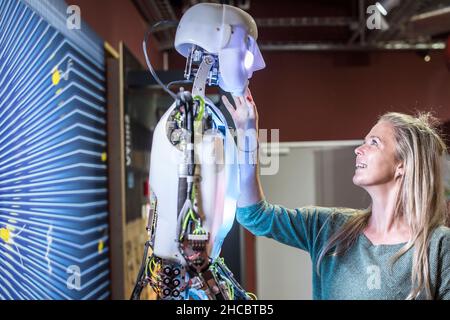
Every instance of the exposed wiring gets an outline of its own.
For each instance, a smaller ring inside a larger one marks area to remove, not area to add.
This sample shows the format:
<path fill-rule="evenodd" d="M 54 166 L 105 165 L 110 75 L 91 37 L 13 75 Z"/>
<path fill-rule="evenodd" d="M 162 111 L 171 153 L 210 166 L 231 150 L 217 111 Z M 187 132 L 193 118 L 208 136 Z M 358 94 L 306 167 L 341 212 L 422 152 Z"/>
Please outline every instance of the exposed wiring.
<path fill-rule="evenodd" d="M 258 300 L 256 295 L 250 292 L 246 292 L 246 295 L 250 297 L 250 299 L 254 300 Z"/>
<path fill-rule="evenodd" d="M 231 300 L 234 300 L 234 287 L 232 283 L 228 278 L 224 277 L 225 282 L 226 281 Z"/>
<path fill-rule="evenodd" d="M 148 257 L 147 262 L 145 268 L 145 273 L 143 273 L 147 276 L 148 276 L 149 266 L 150 262 L 151 264 L 151 259 L 149 258 Z"/>
<path fill-rule="evenodd" d="M 163 20 L 158 22 L 149 28 L 146 32 L 143 42 L 143 50 L 147 66 L 150 72 L 159 85 L 175 100 L 177 99 L 177 98 L 176 94 L 169 89 L 160 79 L 157 75 L 153 68 L 148 55 L 147 48 L 148 48 L 147 43 L 151 32 L 155 29 L 161 25 L 171 24 L 176 25 L 179 23 L 175 21 L 165 20 Z"/>
<path fill-rule="evenodd" d="M 199 106 L 197 114 L 195 118 L 194 125 L 194 131 L 198 132 L 199 128 L 200 124 L 201 125 L 205 110 L 205 101 L 201 96 L 197 95 L 193 98 L 193 99 L 199 103 Z"/>
<path fill-rule="evenodd" d="M 210 268 L 213 272 L 220 275 L 226 282 L 231 284 L 232 291 L 230 294 L 233 300 L 236 299 L 238 300 L 243 299 L 248 299 L 257 300 L 256 295 L 250 292 L 246 292 L 239 284 L 235 279 L 233 275 L 226 265 L 223 257 L 219 257 L 214 260 Z"/>
<path fill-rule="evenodd" d="M 182 232 L 180 234 L 180 241 L 181 241 L 188 225 L 190 219 L 194 221 L 194 222 L 198 224 L 199 223 L 197 219 L 195 218 L 193 210 L 190 208 L 189 208 L 185 218 L 183 222 L 182 228 Z"/>
<path fill-rule="evenodd" d="M 151 260 L 150 271 L 152 275 L 155 279 L 156 281 L 158 278 L 158 273 L 157 273 L 160 267 L 154 260 L 154 259 Z"/>
<path fill-rule="evenodd" d="M 196 184 L 194 183 L 192 187 L 191 196 L 191 201 L 193 202 L 195 201 L 196 191 Z"/>
<path fill-rule="evenodd" d="M 145 269 L 146 279 L 150 285 L 154 293 L 159 296 L 161 295 L 161 291 L 159 287 L 158 281 L 160 280 L 159 272 L 160 268 L 160 264 L 156 262 L 155 261 L 154 256 L 152 256 L 148 258 L 148 261 Z"/>
<path fill-rule="evenodd" d="M 221 279 L 222 279 L 226 282 L 228 292 L 231 300 L 234 300 L 235 296 L 234 286 L 233 282 L 229 279 L 226 273 L 225 274 L 221 268 L 220 269 L 221 264 L 224 264 L 224 259 L 223 257 L 219 257 L 211 264 L 210 269 L 213 273 L 219 275 Z"/>
<path fill-rule="evenodd" d="M 145 279 L 147 276 L 144 272 L 146 268 L 146 264 L 148 255 L 148 250 L 150 246 L 150 242 L 146 241 L 141 265 L 139 269 L 135 286 L 132 292 L 131 297 L 132 300 L 136 300 L 140 298 L 140 295 L 142 291 L 145 286 Z"/>
<path fill-rule="evenodd" d="M 167 84 L 167 88 L 169 88 L 174 85 L 179 84 L 191 84 L 194 82 L 191 80 L 178 80 L 170 82 Z"/>
<path fill-rule="evenodd" d="M 199 101 L 200 105 L 200 106 L 199 110 L 195 119 L 195 121 L 201 121 L 201 120 L 203 117 L 205 109 L 205 101 L 201 96 L 197 95 L 192 99 Z"/>

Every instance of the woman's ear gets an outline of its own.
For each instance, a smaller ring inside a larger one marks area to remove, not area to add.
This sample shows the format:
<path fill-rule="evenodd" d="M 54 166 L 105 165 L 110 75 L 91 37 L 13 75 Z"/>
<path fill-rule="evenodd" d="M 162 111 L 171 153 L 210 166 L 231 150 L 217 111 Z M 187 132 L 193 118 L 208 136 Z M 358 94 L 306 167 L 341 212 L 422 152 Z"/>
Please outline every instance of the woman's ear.
<path fill-rule="evenodd" d="M 396 179 L 402 177 L 404 174 L 404 164 L 405 163 L 401 162 L 397 165 L 395 173 L 395 177 Z"/>

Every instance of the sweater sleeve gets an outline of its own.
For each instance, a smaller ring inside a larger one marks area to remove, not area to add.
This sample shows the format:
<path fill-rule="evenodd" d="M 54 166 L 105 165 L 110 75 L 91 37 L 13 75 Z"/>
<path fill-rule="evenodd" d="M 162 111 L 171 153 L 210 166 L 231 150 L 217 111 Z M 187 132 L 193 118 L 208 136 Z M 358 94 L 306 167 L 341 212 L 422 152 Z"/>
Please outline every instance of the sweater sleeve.
<path fill-rule="evenodd" d="M 339 223 L 336 224 L 336 217 L 334 208 L 312 207 L 302 207 L 294 209 L 289 209 L 282 206 L 270 204 L 265 199 L 255 204 L 246 207 L 238 208 L 236 214 L 237 221 L 253 234 L 257 236 L 264 236 L 294 247 L 307 251 L 311 254 L 319 249 L 324 243 Z"/>
<path fill-rule="evenodd" d="M 438 286 L 438 300 L 450 300 L 450 230 L 446 228 L 446 232 L 442 240 L 441 248 L 439 257 L 440 263 L 439 263 L 441 267 L 439 271 L 440 271 L 440 282 Z"/>

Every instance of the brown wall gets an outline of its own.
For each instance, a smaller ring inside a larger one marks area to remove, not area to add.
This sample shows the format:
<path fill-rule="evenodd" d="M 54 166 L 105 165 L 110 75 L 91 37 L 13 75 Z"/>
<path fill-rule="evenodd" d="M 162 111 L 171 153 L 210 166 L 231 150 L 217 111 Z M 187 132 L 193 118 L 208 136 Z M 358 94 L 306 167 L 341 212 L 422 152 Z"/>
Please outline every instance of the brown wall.
<path fill-rule="evenodd" d="M 437 116 L 444 120 L 450 120 L 450 73 L 447 68 L 442 51 L 432 52 L 432 60 L 427 64 L 414 52 L 375 52 L 367 55 L 363 54 L 311 52 L 263 52 L 267 68 L 254 74 L 250 85 L 259 110 L 261 128 L 280 128 L 280 140 L 285 141 L 330 140 L 345 139 L 360 139 L 367 133 L 379 115 L 387 111 L 413 112 L 415 110 L 435 110 Z M 144 65 L 141 43 L 147 26 L 130 0 L 71 0 L 69 4 L 75 4 L 80 6 L 83 19 L 104 39 L 118 49 L 119 39 L 123 41 Z M 157 70 L 162 68 L 162 54 L 156 49 L 154 40 L 150 45 L 150 56 Z M 184 59 L 173 51 L 169 63 L 169 68 L 184 68 Z"/>
<path fill-rule="evenodd" d="M 263 52 L 267 67 L 263 70 L 256 72 L 251 80 L 250 88 L 258 107 L 261 128 L 271 129 L 280 128 L 280 141 L 296 141 L 361 139 L 367 134 L 379 115 L 389 111 L 412 113 L 416 110 L 426 111 L 434 110 L 436 116 L 445 121 L 450 119 L 450 73 L 442 51 L 436 51 L 431 54 L 432 60 L 427 63 L 414 52 L 383 52 L 366 54 L 321 52 Z M 171 68 L 184 67 L 183 61 L 175 54 L 171 54 L 169 64 Z"/>
<path fill-rule="evenodd" d="M 68 0 L 67 3 L 71 5 L 77 5 L 80 7 L 82 19 L 104 40 L 108 42 L 118 51 L 119 47 L 118 45 L 121 39 L 144 66 L 145 61 L 142 49 L 142 43 L 147 26 L 145 22 L 131 0 Z M 156 70 L 162 66 L 162 55 L 158 50 L 153 38 L 150 38 L 149 52 L 154 66 Z"/>
<path fill-rule="evenodd" d="M 435 110 L 437 116 L 445 120 L 450 120 L 450 75 L 441 52 L 434 53 L 430 62 L 426 63 L 414 53 L 374 53 L 370 55 L 370 64 L 366 66 L 338 66 L 336 60 L 345 60 L 345 56 L 328 53 L 264 53 L 267 69 L 255 73 L 251 88 L 259 110 L 261 128 L 279 128 L 281 141 L 327 140 L 344 139 L 359 139 L 364 137 L 379 115 L 387 111 L 413 112 L 415 108 L 421 110 Z"/>

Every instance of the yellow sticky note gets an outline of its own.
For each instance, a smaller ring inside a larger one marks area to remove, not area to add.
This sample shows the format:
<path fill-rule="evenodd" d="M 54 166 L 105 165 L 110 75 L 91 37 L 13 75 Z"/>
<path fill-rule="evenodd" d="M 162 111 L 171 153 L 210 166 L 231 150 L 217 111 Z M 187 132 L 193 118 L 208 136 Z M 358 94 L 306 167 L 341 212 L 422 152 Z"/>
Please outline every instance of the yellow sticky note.
<path fill-rule="evenodd" d="M 59 71 L 60 70 L 55 69 L 53 72 L 52 77 L 52 82 L 55 87 L 58 83 L 59 83 L 61 79 L 61 75 Z"/>
<path fill-rule="evenodd" d="M 104 247 L 104 243 L 103 240 L 100 240 L 98 244 L 98 252 L 99 254 L 102 253 Z"/>
<path fill-rule="evenodd" d="M 101 158 L 102 162 L 105 162 L 107 159 L 107 154 L 108 153 L 104 152 L 101 154 Z"/>
<path fill-rule="evenodd" d="M 4 242 L 8 243 L 10 238 L 10 233 L 8 229 L 6 228 L 1 228 L 0 231 L 0 240 L 1 238 Z"/>

